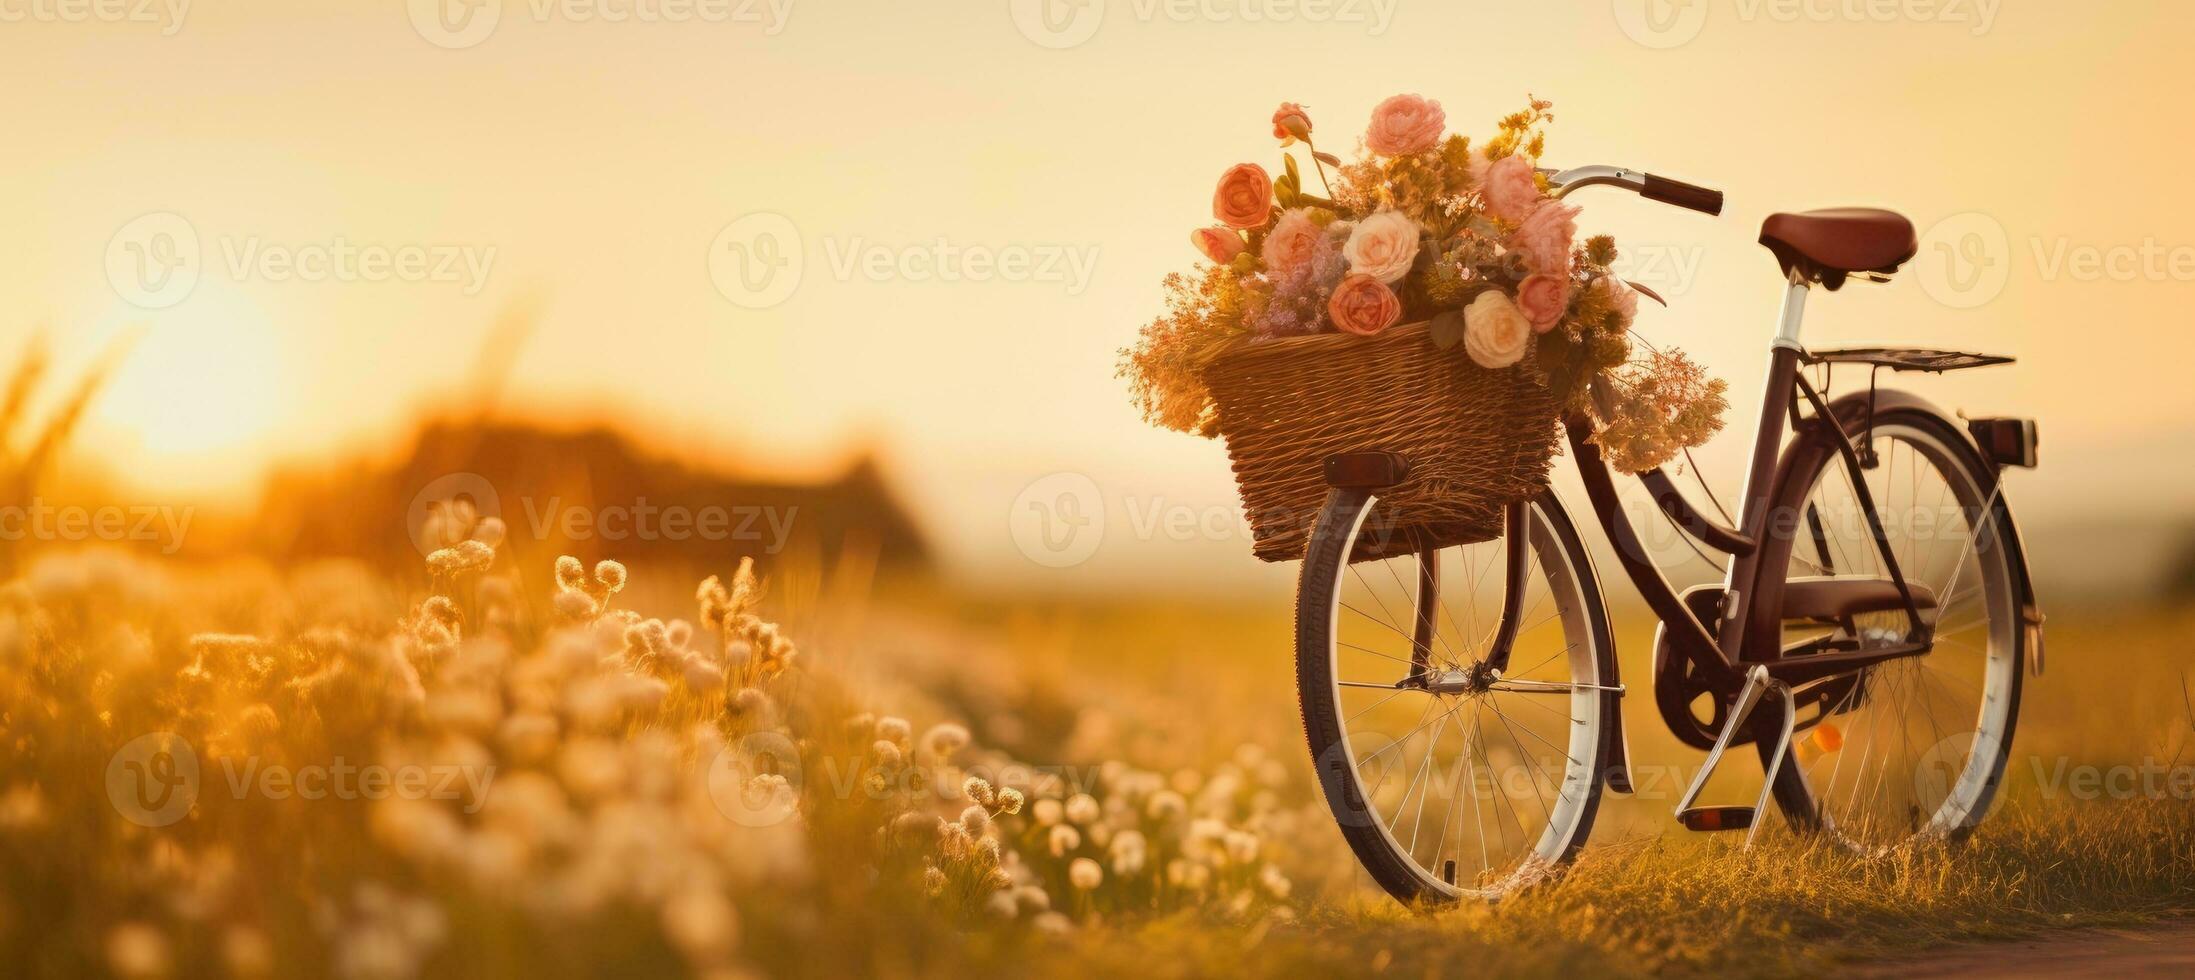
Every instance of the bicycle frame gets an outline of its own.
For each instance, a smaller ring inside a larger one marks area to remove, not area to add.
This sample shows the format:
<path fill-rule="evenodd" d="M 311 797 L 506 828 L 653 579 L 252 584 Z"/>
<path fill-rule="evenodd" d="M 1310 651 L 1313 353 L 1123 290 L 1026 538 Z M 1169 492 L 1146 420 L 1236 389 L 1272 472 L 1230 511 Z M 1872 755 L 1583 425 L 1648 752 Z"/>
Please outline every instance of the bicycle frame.
<path fill-rule="evenodd" d="M 1591 419 L 1574 414 L 1563 423 L 1595 516 L 1630 581 L 1663 625 L 1670 644 L 1712 687 L 1734 696 L 1755 666 L 1786 687 L 1859 670 L 1882 662 L 1925 654 L 1932 646 L 1919 599 L 1901 570 L 1862 472 L 1867 456 L 1801 371 L 1803 350 L 1798 339 L 1811 283 L 1796 274 L 1788 280 L 1770 356 L 1736 528 L 1725 527 L 1694 508 L 1660 469 L 1638 475 L 1659 508 L 1681 531 L 1731 558 L 1710 621 L 1704 621 L 1661 573 L 1618 499 L 1614 475 L 1592 440 Z M 1799 515 L 1773 512 L 1781 484 L 1795 475 L 1779 471 L 1787 420 L 1798 437 L 1829 440 L 1850 475 L 1855 495 L 1909 626 L 1903 642 L 1870 649 L 1787 656 L 1779 636 L 1786 581 L 1783 562 L 1762 559 L 1781 555 L 1797 530 Z M 1594 165 L 1550 176 L 1558 197 L 1585 186 L 1612 185 L 1640 191 L 1647 186 L 1644 173 L 1623 168 Z M 1497 640 L 1487 662 L 1496 670 L 1505 670 L 1519 611 L 1513 597 L 1506 595 Z M 1507 558 L 1509 579 L 1518 582 L 1524 575 L 1522 549 L 1511 548 Z M 1508 519 L 1510 541 L 1523 537 L 1522 508 L 1513 508 Z M 1801 416 L 1802 400 L 1813 415 Z"/>

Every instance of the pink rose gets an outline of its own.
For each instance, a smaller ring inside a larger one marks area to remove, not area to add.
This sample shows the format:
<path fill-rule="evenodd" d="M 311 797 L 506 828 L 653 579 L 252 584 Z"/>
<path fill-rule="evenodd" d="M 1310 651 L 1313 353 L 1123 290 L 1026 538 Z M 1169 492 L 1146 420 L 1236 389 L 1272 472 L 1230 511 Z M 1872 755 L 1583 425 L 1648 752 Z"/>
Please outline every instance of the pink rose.
<path fill-rule="evenodd" d="M 1605 300 L 1618 314 L 1623 325 L 1628 326 L 1634 321 L 1639 303 L 1639 293 L 1617 277 L 1611 275 L 1601 277 L 1593 282 L 1593 288 L 1604 294 Z"/>
<path fill-rule="evenodd" d="M 1507 241 L 1508 248 L 1523 253 L 1532 273 L 1567 279 L 1570 273 L 1571 253 L 1576 232 L 1575 218 L 1580 211 L 1578 207 L 1555 201 L 1547 201 L 1527 214 Z"/>
<path fill-rule="evenodd" d="M 1492 371 L 1515 365 L 1523 357 L 1533 332 L 1532 325 L 1508 298 L 1496 289 L 1479 294 L 1465 309 L 1465 351 L 1475 363 Z"/>
<path fill-rule="evenodd" d="M 1368 274 L 1384 283 L 1392 284 L 1403 278 L 1415 263 L 1419 250 L 1420 230 L 1415 221 L 1397 211 L 1380 211 L 1355 224 L 1343 248 L 1343 255 L 1352 271 Z"/>
<path fill-rule="evenodd" d="M 1282 146 L 1288 146 L 1299 140 L 1309 141 L 1311 132 L 1311 121 L 1301 105 L 1290 102 L 1282 102 L 1273 115 L 1274 137 L 1280 140 Z"/>
<path fill-rule="evenodd" d="M 1327 232 L 1312 220 L 1305 209 L 1290 209 L 1283 214 L 1265 238 L 1259 255 L 1274 279 L 1284 278 L 1300 270 L 1315 256 L 1320 240 Z"/>
<path fill-rule="evenodd" d="M 1439 141 L 1445 126 L 1445 115 L 1438 102 L 1425 99 L 1415 94 L 1390 96 L 1375 108 L 1366 136 L 1367 145 L 1373 152 L 1390 157 L 1405 156 L 1429 150 Z"/>
<path fill-rule="evenodd" d="M 1224 265 L 1231 263 L 1247 247 L 1241 235 L 1232 229 L 1218 226 L 1192 230 L 1190 239 L 1195 247 L 1214 263 Z"/>
<path fill-rule="evenodd" d="M 1543 199 L 1535 177 L 1535 169 L 1530 161 L 1520 155 L 1513 154 L 1489 164 L 1482 179 L 1481 194 L 1489 213 L 1496 218 L 1512 223 L 1521 222 Z"/>
<path fill-rule="evenodd" d="M 1337 286 L 1328 304 L 1328 313 L 1336 327 L 1347 332 L 1367 336 L 1379 333 L 1399 319 L 1401 311 L 1399 298 L 1384 284 L 1372 276 L 1360 273 L 1348 276 Z"/>
<path fill-rule="evenodd" d="M 1569 305 L 1571 286 L 1568 280 L 1546 275 L 1532 275 L 1519 284 L 1516 305 L 1531 323 L 1536 333 L 1546 333 L 1560 322 Z"/>
<path fill-rule="evenodd" d="M 1264 226 L 1270 214 L 1273 186 L 1269 176 L 1259 165 L 1237 164 L 1224 173 L 1215 192 L 1213 210 L 1215 218 L 1229 227 L 1246 230 Z"/>

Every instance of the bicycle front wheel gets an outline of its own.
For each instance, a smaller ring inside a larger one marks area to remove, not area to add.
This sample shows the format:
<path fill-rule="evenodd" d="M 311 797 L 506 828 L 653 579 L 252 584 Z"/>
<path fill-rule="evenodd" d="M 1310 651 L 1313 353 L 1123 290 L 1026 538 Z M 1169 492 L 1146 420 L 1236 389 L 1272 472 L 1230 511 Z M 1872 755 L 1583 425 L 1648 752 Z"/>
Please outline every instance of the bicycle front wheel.
<path fill-rule="evenodd" d="M 1589 557 L 1571 522 L 1550 492 L 1525 507 L 1524 534 L 1527 555 L 1509 666 L 1497 675 L 1487 669 L 1507 588 L 1507 539 L 1357 562 L 1348 561 L 1361 538 L 1383 527 L 1377 500 L 1362 491 L 1334 491 L 1316 526 L 1301 572 L 1297 604 L 1298 703 L 1322 790 L 1351 848 L 1372 877 L 1398 900 L 1444 903 L 1467 897 L 1489 899 L 1548 877 L 1585 843 L 1596 813 L 1604 775 L 1616 745 L 1616 675 L 1608 620 Z"/>

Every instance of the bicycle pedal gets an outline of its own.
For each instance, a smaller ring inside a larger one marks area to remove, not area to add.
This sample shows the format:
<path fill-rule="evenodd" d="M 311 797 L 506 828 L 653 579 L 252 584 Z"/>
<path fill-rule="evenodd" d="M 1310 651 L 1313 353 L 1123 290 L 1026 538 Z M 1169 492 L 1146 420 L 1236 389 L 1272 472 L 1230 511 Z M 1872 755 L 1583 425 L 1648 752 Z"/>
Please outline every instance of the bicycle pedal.
<path fill-rule="evenodd" d="M 1680 824 L 1689 830 L 1697 832 L 1731 831 L 1749 829 L 1754 823 L 1757 811 L 1755 807 L 1737 806 L 1704 806 L 1682 810 L 1677 815 Z"/>

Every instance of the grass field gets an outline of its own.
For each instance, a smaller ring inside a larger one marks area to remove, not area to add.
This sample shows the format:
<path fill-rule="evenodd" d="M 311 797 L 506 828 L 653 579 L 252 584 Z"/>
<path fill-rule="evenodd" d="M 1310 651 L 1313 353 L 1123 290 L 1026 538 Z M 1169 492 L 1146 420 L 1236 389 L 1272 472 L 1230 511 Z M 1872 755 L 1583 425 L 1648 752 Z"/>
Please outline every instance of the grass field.
<path fill-rule="evenodd" d="M 1358 873 L 1313 788 L 1295 710 L 1285 605 L 978 602 L 915 585 L 874 586 L 858 569 L 758 583 L 727 568 L 697 591 L 685 570 L 527 566 L 503 552 L 499 526 L 450 515 L 441 549 L 415 569 L 161 565 L 103 553 L 45 555 L 0 593 L 0 954 L 26 975 L 560 975 L 641 971 L 789 975 L 1453 973 L 1805 973 L 1845 960 L 2072 924 L 2122 922 L 2195 909 L 2195 810 L 2167 794 L 2080 792 L 2058 766 L 2174 765 L 2190 739 L 2180 676 L 2193 615 L 2183 610 L 2053 610 L 2049 672 L 2031 686 L 2003 809 L 1968 843 L 1863 862 L 1769 829 L 1756 849 L 1673 831 L 1667 798 L 1611 798 L 1592 845 L 1568 876 L 1499 904 L 1422 914 L 1392 904 Z M 1643 707 L 1630 716 L 1635 763 L 1696 766 Z M 1644 622 L 1620 621 L 1627 678 L 1646 678 Z M 1750 794 L 1739 772 L 1717 791 Z"/>

